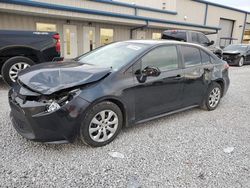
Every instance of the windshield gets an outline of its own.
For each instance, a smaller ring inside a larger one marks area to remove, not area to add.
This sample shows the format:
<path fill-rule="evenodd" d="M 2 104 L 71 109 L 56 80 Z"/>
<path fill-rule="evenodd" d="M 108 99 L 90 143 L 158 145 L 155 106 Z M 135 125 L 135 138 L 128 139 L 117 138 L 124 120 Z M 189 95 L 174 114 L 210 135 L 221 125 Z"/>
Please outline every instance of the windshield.
<path fill-rule="evenodd" d="M 110 67 L 114 70 L 117 70 L 134 59 L 137 56 L 150 46 L 146 44 L 137 43 L 123 42 L 118 42 L 116 43 L 111 44 L 102 47 L 84 55 L 78 58 L 79 63 L 85 63 L 93 65 L 95 65 L 103 67 Z"/>
<path fill-rule="evenodd" d="M 247 45 L 230 45 L 224 48 L 225 51 L 229 50 L 242 51 L 246 51 L 248 47 Z"/>

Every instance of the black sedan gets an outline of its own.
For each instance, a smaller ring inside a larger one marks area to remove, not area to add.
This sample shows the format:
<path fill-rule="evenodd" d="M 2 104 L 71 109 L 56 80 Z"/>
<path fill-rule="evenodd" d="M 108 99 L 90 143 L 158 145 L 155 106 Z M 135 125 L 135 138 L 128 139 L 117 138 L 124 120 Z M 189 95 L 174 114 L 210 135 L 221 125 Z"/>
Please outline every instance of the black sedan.
<path fill-rule="evenodd" d="M 11 109 L 10 115 L 14 128 L 24 137 L 35 141 L 59 143 L 67 141 L 71 142 L 79 135 L 82 140 L 89 145 L 96 147 L 108 144 L 117 136 L 122 127 L 129 126 L 159 117 L 195 107 L 201 107 L 208 110 L 214 110 L 218 105 L 221 99 L 226 93 L 229 85 L 228 64 L 203 47 L 193 44 L 170 41 L 139 41 L 118 42 L 97 49 L 75 59 L 70 62 L 40 64 L 20 72 L 16 85 L 9 92 L 9 102 Z"/>
<path fill-rule="evenodd" d="M 250 64 L 250 45 L 244 44 L 234 44 L 227 46 L 223 51 L 223 59 L 230 65 L 236 65 L 240 67 L 244 65 L 245 64 Z"/>

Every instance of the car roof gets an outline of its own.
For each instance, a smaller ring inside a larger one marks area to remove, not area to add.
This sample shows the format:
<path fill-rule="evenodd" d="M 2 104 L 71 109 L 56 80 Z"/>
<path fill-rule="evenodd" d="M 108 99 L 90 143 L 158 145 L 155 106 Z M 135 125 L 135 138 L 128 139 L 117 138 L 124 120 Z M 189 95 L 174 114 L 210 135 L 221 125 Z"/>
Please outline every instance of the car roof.
<path fill-rule="evenodd" d="M 172 40 L 161 39 L 163 40 L 133 40 L 123 41 L 126 42 L 131 43 L 146 44 L 150 45 L 155 46 L 163 44 L 167 44 L 180 45 L 187 45 L 197 47 L 204 49 L 207 49 L 201 46 L 202 45 L 191 43 L 178 41 Z"/>
<path fill-rule="evenodd" d="M 29 35 L 38 34 L 36 35 L 42 34 L 40 35 L 48 34 L 50 35 L 57 34 L 57 32 L 39 31 L 35 31 L 19 30 L 0 30 L 0 34 L 2 35 L 11 34 L 16 34 L 20 35 L 20 34 L 25 35 Z"/>
<path fill-rule="evenodd" d="M 173 32 L 189 32 L 196 33 L 200 33 L 205 35 L 205 34 L 199 31 L 190 30 L 186 30 L 176 29 L 178 30 L 174 29 L 170 29 L 163 31 L 163 35 L 164 33 Z"/>

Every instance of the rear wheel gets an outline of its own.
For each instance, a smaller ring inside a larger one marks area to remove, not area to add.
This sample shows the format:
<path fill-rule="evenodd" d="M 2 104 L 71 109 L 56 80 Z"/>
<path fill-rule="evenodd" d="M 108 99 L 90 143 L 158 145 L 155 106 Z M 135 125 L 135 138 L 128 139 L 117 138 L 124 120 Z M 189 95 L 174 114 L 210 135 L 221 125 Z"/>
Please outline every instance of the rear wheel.
<path fill-rule="evenodd" d="M 222 93 L 222 89 L 220 85 L 221 84 L 219 84 L 215 82 L 213 83 L 209 86 L 209 87 L 203 103 L 202 108 L 209 111 L 214 110 L 216 109 L 219 104 L 219 103 L 221 99 Z"/>
<path fill-rule="evenodd" d="M 35 64 L 32 60 L 26 57 L 18 56 L 17 57 L 13 57 L 7 60 L 4 64 L 2 68 L 1 75 L 2 75 L 4 80 L 8 85 L 12 86 L 15 81 L 16 81 L 18 74 L 20 71 L 25 69 Z"/>
<path fill-rule="evenodd" d="M 104 101 L 104 102 L 99 103 L 92 107 L 86 114 L 81 125 L 80 132 L 80 136 L 82 141 L 89 145 L 94 147 L 98 147 L 103 146 L 113 141 L 120 131 L 122 127 L 123 119 L 122 113 L 120 109 L 117 105 L 113 103 L 108 101 Z"/>
<path fill-rule="evenodd" d="M 238 63 L 238 66 L 241 67 L 244 65 L 244 57 L 241 57 Z"/>

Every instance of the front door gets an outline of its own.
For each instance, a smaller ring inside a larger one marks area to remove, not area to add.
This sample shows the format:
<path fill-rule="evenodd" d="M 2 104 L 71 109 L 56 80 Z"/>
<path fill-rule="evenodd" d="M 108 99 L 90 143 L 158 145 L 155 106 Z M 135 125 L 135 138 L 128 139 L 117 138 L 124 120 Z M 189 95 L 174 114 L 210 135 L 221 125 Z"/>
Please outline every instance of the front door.
<path fill-rule="evenodd" d="M 143 57 L 140 62 L 134 65 L 135 79 L 135 115 L 136 121 L 141 121 L 139 120 L 145 119 L 180 108 L 183 86 L 183 70 L 179 68 L 179 60 L 176 46 L 172 45 L 170 46 L 164 46 L 158 47 L 152 50 Z M 161 72 L 159 76 L 150 76 L 146 77 L 137 73 L 141 72 L 147 67 L 153 67 L 158 68 Z"/>
<path fill-rule="evenodd" d="M 84 53 L 91 51 L 94 49 L 95 49 L 95 27 L 84 26 L 83 29 L 83 49 Z"/>
<path fill-rule="evenodd" d="M 63 28 L 63 32 L 64 42 L 63 40 L 64 46 L 64 58 L 67 59 L 71 59 L 77 57 L 78 53 L 77 52 L 77 27 L 74 25 L 64 25 Z"/>

